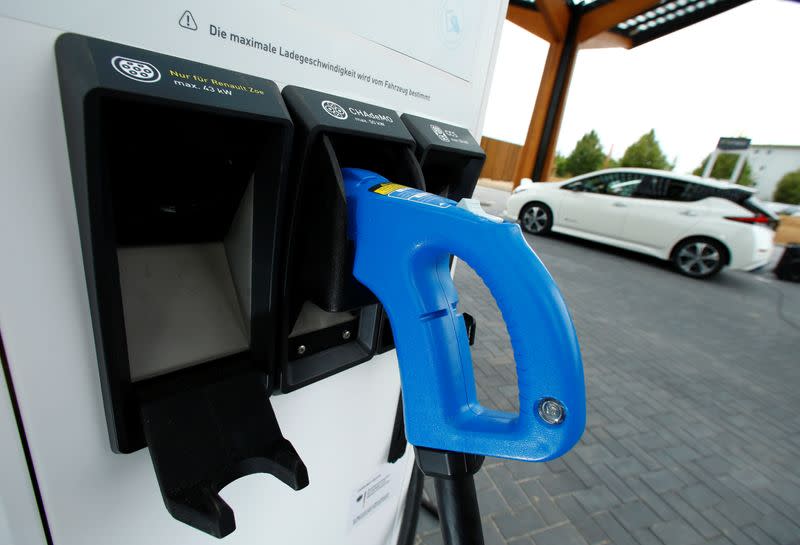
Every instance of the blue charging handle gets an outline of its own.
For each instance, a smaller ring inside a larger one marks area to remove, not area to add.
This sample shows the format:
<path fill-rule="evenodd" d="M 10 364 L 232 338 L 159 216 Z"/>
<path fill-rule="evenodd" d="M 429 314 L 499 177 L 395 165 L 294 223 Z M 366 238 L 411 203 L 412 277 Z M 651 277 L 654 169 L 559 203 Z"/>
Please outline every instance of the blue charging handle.
<path fill-rule="evenodd" d="M 528 461 L 544 461 L 565 454 L 579 439 L 585 427 L 585 392 L 582 363 L 575 330 L 563 298 L 551 276 L 524 239 L 519 226 L 484 213 L 479 207 L 472 211 L 451 200 L 393 183 L 370 171 L 346 168 L 342 170 L 348 207 L 348 236 L 355 244 L 354 276 L 374 293 L 385 308 L 391 323 L 399 362 L 408 441 L 415 446 Z M 507 325 L 516 363 L 520 411 L 516 414 L 484 408 L 477 400 L 470 349 L 463 317 L 457 310 L 458 296 L 450 274 L 449 259 L 451 254 L 465 260 L 481 277 L 496 300 Z"/>

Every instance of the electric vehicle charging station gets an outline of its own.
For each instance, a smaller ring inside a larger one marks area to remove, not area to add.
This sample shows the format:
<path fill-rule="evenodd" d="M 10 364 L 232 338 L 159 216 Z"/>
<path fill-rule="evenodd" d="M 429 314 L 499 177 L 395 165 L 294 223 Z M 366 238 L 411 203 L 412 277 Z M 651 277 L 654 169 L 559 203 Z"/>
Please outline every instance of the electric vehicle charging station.
<path fill-rule="evenodd" d="M 464 326 L 441 270 L 449 271 L 448 252 L 425 265 L 439 277 L 447 303 L 428 317 L 452 324 L 436 347 L 444 361 L 457 353 L 462 376 L 431 375 L 440 392 L 466 387 L 466 398 L 424 406 L 408 370 L 399 371 L 394 343 L 413 360 L 412 347 L 430 338 L 409 331 L 395 298 L 353 266 L 382 260 L 383 247 L 364 257 L 364 217 L 354 232 L 354 200 L 419 196 L 413 206 L 478 221 L 481 229 L 512 228 L 454 206 L 473 191 L 483 157 L 471 134 L 479 135 L 505 2 L 413 2 L 389 6 L 292 0 L 222 6 L 198 1 L 179 7 L 155 3 L 92 2 L 79 6 L 11 0 L 3 5 L 0 17 L 5 74 L 16 90 L 2 100 L 0 245 L 6 258 L 0 272 L 0 328 L 4 373 L 0 396 L 0 432 L 3 438 L 0 543 L 216 543 L 221 536 L 229 543 L 396 543 L 403 535 L 408 492 L 415 461 L 397 418 L 402 373 L 405 393 L 405 422 L 411 443 L 429 451 L 544 459 L 563 453 L 582 432 L 582 377 L 569 327 L 550 341 L 566 349 L 568 394 L 550 372 L 536 378 L 531 351 L 525 346 L 520 387 L 541 393 L 518 418 L 482 412 L 493 424 L 452 428 L 444 440 L 421 425 L 428 414 L 443 419 L 474 404 Z M 543 425 L 536 412 L 552 394 L 567 406 L 567 419 L 561 428 Z M 356 196 L 353 167 L 376 171 L 363 176 L 386 191 Z M 480 251 L 461 238 L 456 254 Z M 384 231 L 403 232 L 402 214 Z M 561 301 L 548 283 L 542 295 Z M 545 364 L 559 368 L 555 351 Z M 464 434 L 485 433 L 477 443 Z"/>

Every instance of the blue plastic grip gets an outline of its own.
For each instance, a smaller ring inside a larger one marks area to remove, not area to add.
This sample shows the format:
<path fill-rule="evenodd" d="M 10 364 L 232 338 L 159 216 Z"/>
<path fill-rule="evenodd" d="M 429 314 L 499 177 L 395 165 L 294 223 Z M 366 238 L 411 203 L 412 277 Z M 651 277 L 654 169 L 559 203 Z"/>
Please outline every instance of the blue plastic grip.
<path fill-rule="evenodd" d="M 417 446 L 528 461 L 545 461 L 564 454 L 578 441 L 585 427 L 585 391 L 582 364 L 575 329 L 562 296 L 547 270 L 527 244 L 518 225 L 509 222 L 497 223 L 461 208 L 453 201 L 388 182 L 385 178 L 363 169 L 342 169 L 348 208 L 348 237 L 355 242 L 354 276 L 374 293 L 386 309 L 392 326 L 399 364 L 404 402 L 406 432 L 409 442 Z M 487 409 L 477 401 L 471 355 L 462 314 L 457 312 L 458 296 L 450 275 L 449 260 L 451 253 L 464 260 L 481 276 L 499 305 L 510 336 L 516 363 L 520 412 L 516 414 Z M 565 418 L 558 424 L 547 423 L 540 415 L 539 405 L 548 398 L 558 400 L 565 409 Z"/>

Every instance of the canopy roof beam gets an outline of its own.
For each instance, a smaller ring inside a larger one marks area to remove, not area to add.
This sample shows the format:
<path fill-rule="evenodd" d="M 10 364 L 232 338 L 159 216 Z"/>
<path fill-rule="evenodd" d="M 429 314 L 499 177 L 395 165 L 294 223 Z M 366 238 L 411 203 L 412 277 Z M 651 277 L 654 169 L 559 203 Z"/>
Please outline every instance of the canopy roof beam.
<path fill-rule="evenodd" d="M 600 6 L 586 13 L 582 18 L 577 37 L 578 43 L 583 42 L 605 31 L 612 29 L 618 24 L 634 17 L 660 4 L 658 0 L 626 0 L 624 1 L 613 1 Z"/>

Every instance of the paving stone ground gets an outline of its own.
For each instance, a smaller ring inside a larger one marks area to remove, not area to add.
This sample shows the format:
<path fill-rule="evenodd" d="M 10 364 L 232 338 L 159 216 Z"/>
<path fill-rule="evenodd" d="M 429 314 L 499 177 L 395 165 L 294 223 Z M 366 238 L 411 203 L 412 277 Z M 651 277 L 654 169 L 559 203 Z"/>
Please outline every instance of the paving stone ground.
<path fill-rule="evenodd" d="M 579 445 L 559 460 L 535 465 L 488 458 L 476 477 L 486 544 L 543 545 L 602 544 L 713 545 L 800 545 L 800 285 L 778 282 L 770 273 L 752 274 L 726 271 L 712 281 L 697 281 L 677 275 L 659 261 L 565 237 L 527 237 L 560 286 L 572 312 L 580 340 L 587 385 L 588 425 Z M 473 354 L 479 397 L 484 404 L 505 410 L 518 410 L 513 359 L 505 327 L 490 293 L 472 270 L 460 264 L 455 276 L 461 299 L 459 308 L 477 317 L 478 332 Z M 428 545 L 443 543 L 436 520 L 422 511 L 416 543 Z M 477 194 L 502 209 L 502 193 L 483 190 Z M 429 481 L 425 492 L 434 499 Z"/>

